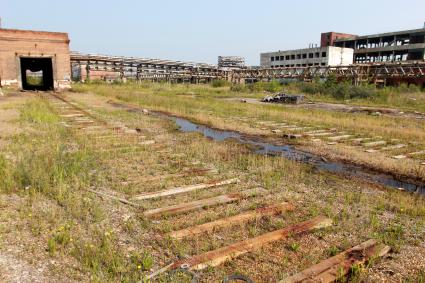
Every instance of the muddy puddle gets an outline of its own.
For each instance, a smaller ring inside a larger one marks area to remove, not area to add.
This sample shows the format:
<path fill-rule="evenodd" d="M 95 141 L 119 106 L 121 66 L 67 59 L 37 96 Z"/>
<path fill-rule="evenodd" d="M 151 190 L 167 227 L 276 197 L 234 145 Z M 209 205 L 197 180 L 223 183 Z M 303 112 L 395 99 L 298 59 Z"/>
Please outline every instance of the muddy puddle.
<path fill-rule="evenodd" d="M 299 162 L 310 164 L 316 169 L 345 176 L 358 178 L 376 184 L 398 189 L 402 189 L 411 192 L 416 192 L 425 195 L 425 184 L 421 184 L 408 181 L 400 180 L 391 175 L 372 171 L 365 167 L 352 164 L 334 161 L 329 161 L 319 156 L 306 152 L 298 150 L 293 146 L 289 145 L 276 145 L 260 141 L 257 139 L 233 131 L 213 129 L 207 126 L 195 123 L 183 118 L 173 116 L 157 112 L 151 112 L 152 114 L 165 119 L 170 119 L 174 121 L 182 132 L 196 132 L 201 134 L 206 137 L 215 141 L 233 140 L 242 144 L 253 146 L 255 153 L 272 156 L 281 157 Z M 110 103 L 119 108 L 124 108 L 132 112 L 141 112 L 142 110 L 134 107 L 130 107 L 116 103 Z"/>

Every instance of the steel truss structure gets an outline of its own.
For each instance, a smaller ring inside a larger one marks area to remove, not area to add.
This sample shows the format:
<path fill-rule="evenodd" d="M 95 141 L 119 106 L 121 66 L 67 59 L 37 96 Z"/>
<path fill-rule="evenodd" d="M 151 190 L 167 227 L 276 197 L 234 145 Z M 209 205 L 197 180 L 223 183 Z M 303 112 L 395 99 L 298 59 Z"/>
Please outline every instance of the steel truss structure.
<path fill-rule="evenodd" d="M 227 79 L 227 72 L 218 70 L 216 66 L 208 64 L 178 61 L 130 57 L 112 56 L 72 53 L 71 56 L 71 66 L 74 80 L 101 79 L 105 80 L 124 79 L 131 78 L 137 80 L 146 80 L 180 82 L 189 82 L 196 83 L 206 81 L 210 81 L 214 79 Z"/>
<path fill-rule="evenodd" d="M 306 81 L 310 81 L 316 78 L 327 78 L 331 76 L 339 80 L 349 80 L 356 84 L 364 82 L 377 83 L 385 83 L 389 81 L 404 82 L 425 83 L 425 62 L 382 63 L 364 64 L 358 64 L 346 66 L 318 66 L 274 68 L 269 69 L 259 68 L 252 68 L 236 70 L 223 70 L 214 65 L 179 61 L 128 57 L 120 57 L 71 53 L 71 63 L 74 80 L 101 79 L 108 80 L 131 78 L 137 80 L 142 80 L 197 83 L 202 82 L 209 82 L 216 79 L 228 80 L 234 83 L 243 83 L 249 81 L 268 81 L 276 79 L 296 79 Z"/>
<path fill-rule="evenodd" d="M 369 82 L 374 83 L 385 82 L 389 80 L 400 81 L 421 81 L 425 82 L 425 62 L 417 62 L 413 63 L 360 64 L 345 66 L 320 66 L 298 67 L 277 68 L 265 69 L 258 69 L 236 70 L 231 74 L 233 82 L 242 82 L 243 80 L 266 81 L 277 79 L 297 79 L 307 81 L 317 78 L 326 78 L 332 76 L 339 80 L 350 80 L 356 84 L 363 82 Z"/>

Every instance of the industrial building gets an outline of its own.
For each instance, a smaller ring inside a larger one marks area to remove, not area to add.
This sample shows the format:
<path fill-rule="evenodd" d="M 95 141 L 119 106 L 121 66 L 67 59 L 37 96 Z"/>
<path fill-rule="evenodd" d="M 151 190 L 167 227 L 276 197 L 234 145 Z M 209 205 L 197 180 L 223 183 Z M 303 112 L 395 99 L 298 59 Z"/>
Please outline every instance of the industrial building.
<path fill-rule="evenodd" d="M 335 66 L 352 64 L 353 56 L 353 49 L 349 48 L 344 48 L 329 46 L 324 47 L 312 47 L 304 49 L 299 49 L 293 50 L 262 53 L 260 56 L 260 64 L 262 68 L 272 68 L 295 67 L 322 66 Z"/>
<path fill-rule="evenodd" d="M 50 32 L 26 30 L 4 29 L 0 28 L 0 86 L 16 86 L 24 90 L 58 90 L 70 87 L 70 80 L 71 74 L 69 44 L 70 42 L 67 33 Z"/>
<path fill-rule="evenodd" d="M 404 62 L 425 61 L 425 25 L 422 29 L 417 29 L 361 36 L 351 34 L 334 32 L 321 33 L 320 48 L 312 47 L 304 49 L 263 53 L 260 55 L 261 67 L 266 68 L 300 67 L 313 66 L 332 66 L 368 63 L 393 62 Z M 351 58 L 348 57 L 351 53 Z"/>
<path fill-rule="evenodd" d="M 389 62 L 412 61 L 421 61 L 425 60 L 425 27 L 420 29 L 409 30 L 361 36 L 344 36 L 336 39 L 332 42 L 334 46 L 354 49 L 354 54 L 353 63 Z"/>
<path fill-rule="evenodd" d="M 244 57 L 236 56 L 219 56 L 218 59 L 218 68 L 224 70 L 230 70 L 241 69 L 246 68 L 245 62 L 245 58 Z"/>

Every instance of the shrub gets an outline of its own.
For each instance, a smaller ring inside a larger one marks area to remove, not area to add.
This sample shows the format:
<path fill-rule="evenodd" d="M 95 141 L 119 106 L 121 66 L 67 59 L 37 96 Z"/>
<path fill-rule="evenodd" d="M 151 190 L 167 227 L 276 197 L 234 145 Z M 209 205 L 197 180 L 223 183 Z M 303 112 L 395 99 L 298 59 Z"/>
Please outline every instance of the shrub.
<path fill-rule="evenodd" d="M 247 88 L 252 92 L 261 92 L 265 91 L 270 92 L 277 92 L 282 90 L 282 87 L 279 81 L 275 80 L 274 81 L 268 82 L 262 82 L 262 81 L 251 84 L 248 84 Z"/>
<path fill-rule="evenodd" d="M 230 83 L 224 80 L 215 80 L 211 83 L 212 87 L 214 87 L 215 88 L 228 86 L 229 84 Z"/>
<path fill-rule="evenodd" d="M 232 86 L 230 88 L 231 91 L 234 92 L 242 92 L 246 91 L 246 86 L 242 84 L 232 84 Z"/>

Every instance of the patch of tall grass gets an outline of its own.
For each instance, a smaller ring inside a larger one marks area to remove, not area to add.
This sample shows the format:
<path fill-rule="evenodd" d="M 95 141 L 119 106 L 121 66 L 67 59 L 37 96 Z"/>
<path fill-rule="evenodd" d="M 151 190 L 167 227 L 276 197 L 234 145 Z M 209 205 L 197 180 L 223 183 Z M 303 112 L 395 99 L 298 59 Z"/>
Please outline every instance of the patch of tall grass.
<path fill-rule="evenodd" d="M 44 124 L 49 124 L 60 121 L 59 120 L 58 116 L 53 113 L 50 108 L 48 104 L 40 99 L 33 99 L 26 103 L 21 111 L 21 120 L 31 123 Z"/>

